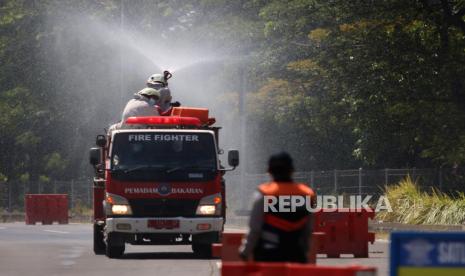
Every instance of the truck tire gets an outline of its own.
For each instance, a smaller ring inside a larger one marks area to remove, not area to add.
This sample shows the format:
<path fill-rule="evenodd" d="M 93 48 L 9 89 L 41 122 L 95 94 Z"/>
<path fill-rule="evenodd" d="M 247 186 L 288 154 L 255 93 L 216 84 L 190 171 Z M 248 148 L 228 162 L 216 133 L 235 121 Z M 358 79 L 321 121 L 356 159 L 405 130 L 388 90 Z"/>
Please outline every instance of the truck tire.
<path fill-rule="evenodd" d="M 93 248 L 94 252 L 96 255 L 100 255 L 105 254 L 106 246 L 105 241 L 104 243 L 103 226 L 96 224 L 94 224 L 93 227 Z"/>
<path fill-rule="evenodd" d="M 211 258 L 212 256 L 212 244 L 208 243 L 192 243 L 192 249 L 195 255 L 202 258 Z"/>
<path fill-rule="evenodd" d="M 119 258 L 124 254 L 125 248 L 125 244 L 123 239 L 119 233 L 108 233 L 107 235 L 105 255 L 110 258 Z"/>

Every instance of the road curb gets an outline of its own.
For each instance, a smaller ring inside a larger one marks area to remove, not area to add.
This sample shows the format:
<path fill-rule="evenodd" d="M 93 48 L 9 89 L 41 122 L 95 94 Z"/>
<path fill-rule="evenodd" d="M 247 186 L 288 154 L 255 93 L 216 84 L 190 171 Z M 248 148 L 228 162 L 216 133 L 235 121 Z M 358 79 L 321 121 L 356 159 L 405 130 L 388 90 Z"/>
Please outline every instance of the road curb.
<path fill-rule="evenodd" d="M 400 231 L 461 231 L 465 230 L 464 225 L 419 225 L 405 224 L 393 222 L 373 222 L 369 223 L 369 230 L 385 232 Z"/>

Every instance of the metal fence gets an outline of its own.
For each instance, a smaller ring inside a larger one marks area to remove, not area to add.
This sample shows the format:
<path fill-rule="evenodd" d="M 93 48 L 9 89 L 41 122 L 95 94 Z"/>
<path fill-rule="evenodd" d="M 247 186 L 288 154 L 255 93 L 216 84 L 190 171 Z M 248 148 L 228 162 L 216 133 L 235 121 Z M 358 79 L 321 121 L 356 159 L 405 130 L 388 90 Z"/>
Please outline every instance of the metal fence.
<path fill-rule="evenodd" d="M 47 183 L 19 182 L 0 182 L 0 208 L 2 208 L 6 211 L 23 211 L 24 207 L 24 200 L 25 194 L 31 193 L 40 194 L 67 194 L 69 199 L 69 208 L 80 207 L 92 207 L 92 181 L 79 181 L 71 180 L 69 181 L 54 181 Z"/>
<path fill-rule="evenodd" d="M 397 183 L 408 175 L 413 178 L 424 191 L 430 191 L 433 187 L 445 193 L 465 192 L 465 169 L 446 169 L 399 169 L 365 170 L 364 169 L 296 172 L 293 177 L 297 181 L 307 183 L 319 194 L 344 195 L 381 195 L 385 186 Z M 53 193 L 68 194 L 70 209 L 78 206 L 91 207 L 92 203 L 92 181 L 72 181 L 53 181 L 49 183 L 0 182 L 0 208 L 7 210 L 15 210 L 22 211 L 24 207 L 24 195 L 33 191 L 37 193 Z M 268 174 L 250 174 L 228 173 L 226 177 L 227 185 L 228 205 L 234 209 L 248 208 L 251 197 L 259 184 L 270 180 Z"/>
<path fill-rule="evenodd" d="M 378 196 L 384 193 L 384 187 L 397 183 L 409 175 L 416 182 L 422 191 L 431 192 L 433 188 L 442 192 L 449 194 L 457 194 L 457 192 L 465 192 L 465 170 L 461 169 L 442 169 L 396 169 L 366 170 L 362 169 L 352 170 L 310 171 L 304 172 L 296 172 L 294 175 L 294 181 L 307 183 L 320 195 L 367 195 Z M 267 174 L 232 174 L 227 177 L 227 190 L 230 198 L 229 202 L 233 202 L 239 209 L 248 207 L 252 199 L 251 198 L 258 185 L 262 183 L 271 180 Z"/>

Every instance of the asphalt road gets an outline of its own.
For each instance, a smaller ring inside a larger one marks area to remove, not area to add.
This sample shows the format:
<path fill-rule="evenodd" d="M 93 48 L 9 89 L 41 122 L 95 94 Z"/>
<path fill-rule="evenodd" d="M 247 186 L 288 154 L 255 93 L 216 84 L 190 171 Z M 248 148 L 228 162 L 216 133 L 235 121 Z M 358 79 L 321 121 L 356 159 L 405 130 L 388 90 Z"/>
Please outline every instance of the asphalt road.
<path fill-rule="evenodd" d="M 220 275 L 220 261 L 216 259 L 208 260 L 195 258 L 189 246 L 182 245 L 178 246 L 133 246 L 127 245 L 126 253 L 122 259 L 110 259 L 101 255 L 97 256 L 92 253 L 92 229 L 91 224 L 45 225 L 26 225 L 22 223 L 6 223 L 0 225 L 0 275 L 39 275 L 97 275 L 101 276 L 110 275 L 174 275 Z M 356 259 L 349 257 L 343 257 L 339 259 L 318 258 L 318 264 L 327 265 L 336 265 L 359 264 L 379 267 L 378 275 L 387 276 L 388 251 L 388 243 L 377 241 L 370 249 L 370 259 Z"/>

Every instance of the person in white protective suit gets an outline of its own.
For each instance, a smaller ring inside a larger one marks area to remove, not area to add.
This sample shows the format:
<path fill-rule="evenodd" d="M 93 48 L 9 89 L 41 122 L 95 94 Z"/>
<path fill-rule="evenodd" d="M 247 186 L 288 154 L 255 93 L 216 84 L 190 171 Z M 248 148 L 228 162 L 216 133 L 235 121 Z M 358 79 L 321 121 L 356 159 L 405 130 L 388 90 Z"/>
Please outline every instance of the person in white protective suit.
<path fill-rule="evenodd" d="M 163 74 L 155 74 L 151 75 L 147 81 L 147 87 L 155 89 L 160 92 L 160 97 L 156 104 L 156 107 L 160 115 L 165 116 L 170 115 L 172 107 L 180 106 L 180 102 L 171 102 L 172 98 L 170 89 L 168 87 L 168 81 L 173 75 L 168 71 L 164 71 Z"/>
<path fill-rule="evenodd" d="M 108 132 L 109 136 L 114 130 L 127 127 L 125 123 L 129 117 L 146 116 L 159 116 L 159 113 L 156 107 L 156 103 L 160 98 L 160 92 L 155 89 L 147 87 L 136 93 L 134 95 L 133 99 L 129 100 L 124 109 L 123 112 L 121 121 L 110 126 Z"/>
<path fill-rule="evenodd" d="M 126 105 L 123 111 L 121 123 L 124 124 L 129 117 L 155 116 L 159 116 L 159 112 L 157 111 L 156 104 L 160 99 L 160 91 L 156 90 L 157 89 L 147 87 L 134 94 L 134 98 L 129 101 Z"/>
<path fill-rule="evenodd" d="M 123 111 L 121 122 L 111 125 L 109 129 L 109 133 L 116 129 L 126 127 L 125 122 L 130 117 L 155 116 L 169 116 L 171 113 L 172 107 L 177 106 L 181 106 L 179 102 L 172 103 L 171 93 L 168 87 L 168 81 L 173 75 L 168 71 L 164 71 L 163 74 L 154 74 L 149 77 L 146 83 L 147 87 L 134 94 L 134 97 L 126 105 Z"/>

